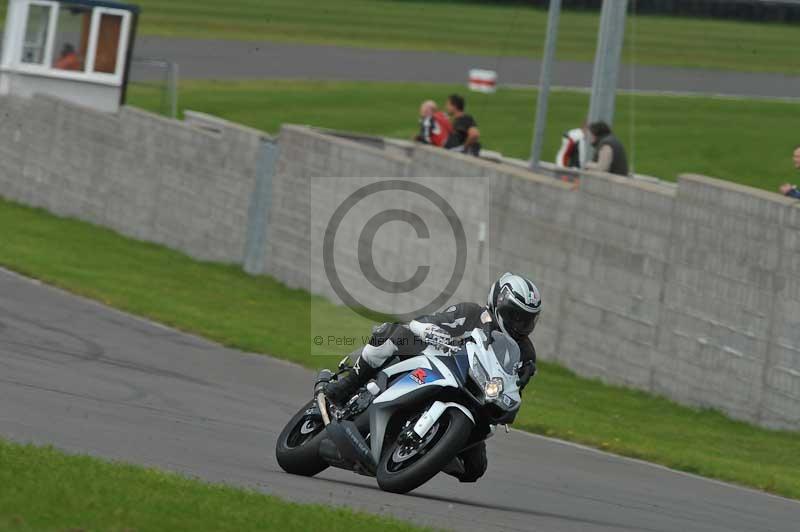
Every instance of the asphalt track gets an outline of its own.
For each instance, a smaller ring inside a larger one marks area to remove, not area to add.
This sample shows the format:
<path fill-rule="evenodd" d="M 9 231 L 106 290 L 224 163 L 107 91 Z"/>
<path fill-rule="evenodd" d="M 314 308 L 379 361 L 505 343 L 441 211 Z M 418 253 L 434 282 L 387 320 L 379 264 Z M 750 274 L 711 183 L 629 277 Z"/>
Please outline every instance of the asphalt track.
<path fill-rule="evenodd" d="M 300 79 L 414 82 L 465 83 L 469 68 L 488 68 L 498 72 L 500 83 L 510 85 L 536 85 L 539 81 L 540 61 L 522 57 L 493 57 L 434 52 L 380 50 L 329 46 L 259 42 L 166 38 L 141 36 L 136 41 L 135 56 L 166 59 L 177 62 L 182 79 Z M 729 96 L 775 98 L 800 98 L 800 76 L 768 73 L 750 73 L 667 67 L 623 66 L 619 79 L 619 89 L 644 92 L 709 94 Z M 553 84 L 560 87 L 591 88 L 592 63 L 561 61 L 556 64 Z M 154 69 L 135 67 L 131 79 L 142 81 L 163 79 L 163 72 Z"/>
<path fill-rule="evenodd" d="M 251 487 L 293 500 L 349 506 L 374 513 L 389 514 L 419 523 L 461 530 L 609 531 L 614 530 L 672 531 L 797 531 L 800 520 L 800 503 L 517 432 L 497 435 L 489 444 L 490 471 L 479 484 L 461 485 L 449 477 L 438 478 L 407 497 L 379 492 L 373 480 L 342 471 L 329 470 L 313 480 L 284 474 L 273 459 L 273 443 L 282 426 L 309 394 L 313 375 L 304 369 L 263 356 L 241 353 L 113 310 L 0 270 L 0 435 L 15 440 L 51 444 L 67 450 L 161 467 L 216 481 Z"/>

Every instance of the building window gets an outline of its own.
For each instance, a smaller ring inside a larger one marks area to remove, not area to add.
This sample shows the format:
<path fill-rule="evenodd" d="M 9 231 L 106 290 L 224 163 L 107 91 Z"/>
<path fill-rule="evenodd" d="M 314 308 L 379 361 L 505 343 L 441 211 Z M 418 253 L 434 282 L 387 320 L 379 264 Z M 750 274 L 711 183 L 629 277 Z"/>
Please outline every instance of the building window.
<path fill-rule="evenodd" d="M 53 67 L 60 70 L 77 71 L 84 71 L 86 62 L 92 16 L 91 9 L 84 6 L 66 4 L 62 4 L 59 9 L 53 51 Z"/>
<path fill-rule="evenodd" d="M 16 65 L 21 70 L 32 74 L 72 80 L 82 80 L 119 86 L 123 81 L 127 45 L 131 29 L 132 14 L 127 10 L 113 8 L 102 5 L 91 5 L 72 0 L 63 3 L 46 0 L 32 0 L 22 7 L 27 18 L 24 33 L 18 37 L 22 41 L 17 49 Z"/>
<path fill-rule="evenodd" d="M 94 65 L 94 72 L 112 74 L 116 72 L 121 33 L 123 22 L 123 17 L 118 15 L 103 13 L 100 19 Z"/>
<path fill-rule="evenodd" d="M 47 48 L 47 40 L 49 31 L 51 6 L 47 5 L 30 4 L 28 12 L 28 16 L 21 59 L 23 63 L 44 65 Z"/>

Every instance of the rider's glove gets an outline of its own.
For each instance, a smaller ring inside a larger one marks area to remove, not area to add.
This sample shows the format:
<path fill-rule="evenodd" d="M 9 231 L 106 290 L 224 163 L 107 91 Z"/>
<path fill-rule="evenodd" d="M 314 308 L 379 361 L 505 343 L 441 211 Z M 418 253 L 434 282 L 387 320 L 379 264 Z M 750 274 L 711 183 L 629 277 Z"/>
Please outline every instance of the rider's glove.
<path fill-rule="evenodd" d="M 522 364 L 518 370 L 518 377 L 517 384 L 521 392 L 525 388 L 531 379 L 535 376 L 536 372 L 536 365 L 532 360 L 528 360 Z"/>
<path fill-rule="evenodd" d="M 427 326 L 424 331 L 423 339 L 434 345 L 452 345 L 453 339 L 449 333 L 440 327 L 435 325 Z"/>
<path fill-rule="evenodd" d="M 453 345 L 453 338 L 447 331 L 434 324 L 424 323 L 413 320 L 409 325 L 409 327 L 416 336 L 427 343 L 435 345 Z"/>

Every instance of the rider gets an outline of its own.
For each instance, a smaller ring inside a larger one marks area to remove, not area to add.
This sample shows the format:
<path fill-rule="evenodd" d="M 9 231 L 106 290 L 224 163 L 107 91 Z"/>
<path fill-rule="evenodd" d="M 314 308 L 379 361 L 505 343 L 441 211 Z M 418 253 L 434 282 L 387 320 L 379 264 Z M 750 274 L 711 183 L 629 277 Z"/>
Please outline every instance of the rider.
<path fill-rule="evenodd" d="M 345 403 L 363 386 L 376 376 L 386 362 L 395 356 L 406 358 L 416 355 L 423 351 L 430 340 L 446 343 L 456 343 L 476 328 L 483 328 L 488 334 L 493 330 L 500 330 L 515 340 L 519 346 L 522 364 L 519 370 L 518 384 L 522 390 L 536 373 L 536 351 L 529 337 L 537 324 L 541 309 L 541 299 L 537 287 L 527 278 L 506 272 L 490 289 L 486 306 L 468 302 L 451 306 L 441 312 L 412 320 L 408 325 L 385 323 L 375 328 L 368 344 L 362 348 L 351 370 L 346 376 L 325 384 L 324 392 L 329 401 L 338 405 Z M 485 472 L 487 465 L 485 445 L 482 443 L 462 453 L 461 457 L 465 472 L 457 476 L 463 482 L 474 482 Z"/>

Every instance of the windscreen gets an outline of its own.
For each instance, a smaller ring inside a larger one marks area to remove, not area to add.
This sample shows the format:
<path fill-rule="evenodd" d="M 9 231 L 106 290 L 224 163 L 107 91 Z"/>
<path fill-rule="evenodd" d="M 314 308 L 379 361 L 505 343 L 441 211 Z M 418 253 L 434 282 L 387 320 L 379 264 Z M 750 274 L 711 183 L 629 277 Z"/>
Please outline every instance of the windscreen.
<path fill-rule="evenodd" d="M 516 366 L 521 357 L 519 348 L 517 344 L 507 336 L 498 331 L 492 332 L 492 342 L 491 346 L 498 361 L 506 373 L 513 374 Z"/>

